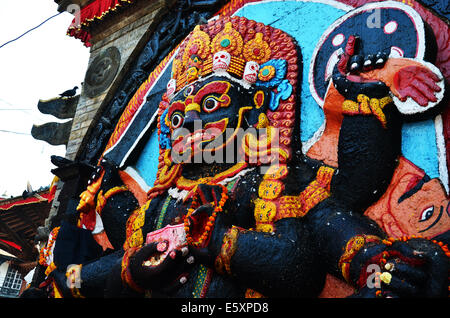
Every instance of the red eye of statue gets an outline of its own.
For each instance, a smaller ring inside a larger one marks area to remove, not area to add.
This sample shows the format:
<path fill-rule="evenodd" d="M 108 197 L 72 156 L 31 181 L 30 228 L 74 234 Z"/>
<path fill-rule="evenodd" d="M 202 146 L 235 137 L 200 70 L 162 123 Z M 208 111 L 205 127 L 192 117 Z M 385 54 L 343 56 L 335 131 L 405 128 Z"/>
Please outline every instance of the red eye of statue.
<path fill-rule="evenodd" d="M 209 97 L 205 99 L 203 103 L 203 110 L 208 113 L 216 111 L 220 106 L 220 104 L 218 100 L 217 100 L 213 97 Z"/>
<path fill-rule="evenodd" d="M 176 129 L 180 127 L 182 124 L 184 119 L 182 115 L 179 113 L 174 113 L 171 118 L 171 123 L 172 129 Z"/>

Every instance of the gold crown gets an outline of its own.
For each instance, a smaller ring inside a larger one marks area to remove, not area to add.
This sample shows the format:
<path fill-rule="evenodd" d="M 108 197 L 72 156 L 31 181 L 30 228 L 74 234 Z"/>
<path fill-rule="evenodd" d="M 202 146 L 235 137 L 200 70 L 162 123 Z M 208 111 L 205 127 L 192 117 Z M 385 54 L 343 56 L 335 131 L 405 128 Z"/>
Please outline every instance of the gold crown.
<path fill-rule="evenodd" d="M 226 72 L 239 79 L 243 78 L 245 68 L 248 62 L 255 62 L 259 65 L 268 61 L 271 55 L 271 50 L 262 33 L 254 33 L 253 38 L 245 42 L 241 34 L 233 28 L 232 22 L 226 22 L 222 30 L 213 37 L 212 42 L 209 34 L 201 30 L 200 26 L 196 26 L 193 31 L 184 48 L 181 46 L 181 51 L 173 62 L 172 73 L 172 79 L 175 79 L 176 87 L 175 91 L 178 91 L 187 85 L 195 81 L 200 77 L 205 77 L 213 72 L 213 59 L 215 53 L 222 52 L 227 52 L 229 55 L 229 63 L 226 68 Z"/>

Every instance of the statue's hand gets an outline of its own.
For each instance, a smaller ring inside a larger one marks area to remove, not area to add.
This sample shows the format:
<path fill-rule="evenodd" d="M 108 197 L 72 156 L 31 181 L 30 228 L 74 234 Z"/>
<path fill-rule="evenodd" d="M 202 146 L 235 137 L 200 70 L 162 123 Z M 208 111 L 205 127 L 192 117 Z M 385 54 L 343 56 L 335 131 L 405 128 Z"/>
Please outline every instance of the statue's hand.
<path fill-rule="evenodd" d="M 430 102 L 438 102 L 435 93 L 441 91 L 441 88 L 436 84 L 442 80 L 437 75 L 427 68 L 420 66 L 412 65 L 401 68 L 394 76 L 393 85 L 391 88 L 392 92 L 403 102 L 406 101 L 407 97 L 411 97 L 415 101 L 421 106 L 425 107 Z"/>
<path fill-rule="evenodd" d="M 332 77 L 334 86 L 339 93 L 347 99 L 356 101 L 359 94 L 363 94 L 371 98 L 374 97 L 379 98 L 387 96 L 389 89 L 382 80 L 374 78 L 368 78 L 362 75 L 367 72 L 371 73 L 383 67 L 387 60 L 387 55 L 382 52 L 365 56 L 357 53 L 359 38 L 354 36 L 349 36 L 345 49 L 341 55 L 339 60 L 334 67 Z"/>
<path fill-rule="evenodd" d="M 425 239 L 411 239 L 407 241 L 398 241 L 393 243 L 390 250 L 398 252 L 407 259 L 395 258 L 390 261 L 393 265 L 391 272 L 393 275 L 395 287 L 387 287 L 399 295 L 405 295 L 409 293 L 413 296 L 428 297 L 448 297 L 449 293 L 448 286 L 448 281 L 450 265 L 450 259 L 439 245 Z M 408 287 L 412 285 L 412 290 Z"/>
<path fill-rule="evenodd" d="M 190 252 L 194 257 L 195 261 L 209 267 L 213 267 L 215 258 L 219 254 L 223 234 L 226 230 L 223 224 L 223 213 L 216 215 L 215 221 L 208 234 L 205 241 L 201 244 L 190 244 L 189 247 Z M 214 208 L 212 204 L 206 204 L 196 209 L 189 218 L 190 225 L 190 232 L 187 236 L 191 236 L 194 242 L 198 242 L 200 234 L 204 233 L 201 227 L 206 225 L 207 221 L 214 211 Z"/>
<path fill-rule="evenodd" d="M 385 247 L 378 245 L 367 249 L 362 254 L 372 254 L 372 256 L 364 261 L 366 265 L 359 278 L 359 284 L 366 289 L 368 288 L 378 296 L 391 297 L 448 297 L 449 292 L 448 287 L 448 279 L 450 264 L 449 258 L 439 245 L 424 239 L 412 239 L 405 241 L 399 240 Z M 382 251 L 374 256 L 373 255 L 373 250 Z"/>
<path fill-rule="evenodd" d="M 102 166 L 98 166 L 92 176 L 88 183 L 87 189 L 80 194 L 80 199 L 79 203 L 77 207 L 77 211 L 87 213 L 94 209 L 96 204 L 95 201 L 95 197 L 101 186 L 103 178 L 105 172 Z"/>
<path fill-rule="evenodd" d="M 170 251 L 164 259 L 160 259 L 161 255 L 167 250 L 168 243 L 164 241 L 147 244 L 140 249 L 135 254 L 130 257 L 129 268 L 133 281 L 142 288 L 169 294 L 176 290 L 187 282 L 189 269 L 192 267 L 193 261 L 192 255 L 189 255 L 187 248 L 178 248 Z"/>

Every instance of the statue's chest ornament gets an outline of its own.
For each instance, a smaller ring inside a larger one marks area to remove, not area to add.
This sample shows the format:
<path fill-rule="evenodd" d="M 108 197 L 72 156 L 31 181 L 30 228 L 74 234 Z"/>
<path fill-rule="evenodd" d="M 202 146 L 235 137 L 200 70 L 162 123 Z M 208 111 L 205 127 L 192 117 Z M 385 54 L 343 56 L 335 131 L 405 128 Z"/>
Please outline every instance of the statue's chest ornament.
<path fill-rule="evenodd" d="M 256 223 L 256 231 L 267 232 L 273 232 L 275 229 L 274 223 L 281 219 L 291 217 L 303 217 L 317 204 L 330 196 L 330 186 L 332 177 L 334 173 L 333 168 L 323 166 L 319 168 L 315 179 L 297 196 L 282 196 L 284 185 L 283 179 L 287 176 L 288 172 L 286 165 L 275 165 L 270 167 L 259 187 L 258 192 L 259 198 L 255 200 L 255 206 L 254 215 Z"/>

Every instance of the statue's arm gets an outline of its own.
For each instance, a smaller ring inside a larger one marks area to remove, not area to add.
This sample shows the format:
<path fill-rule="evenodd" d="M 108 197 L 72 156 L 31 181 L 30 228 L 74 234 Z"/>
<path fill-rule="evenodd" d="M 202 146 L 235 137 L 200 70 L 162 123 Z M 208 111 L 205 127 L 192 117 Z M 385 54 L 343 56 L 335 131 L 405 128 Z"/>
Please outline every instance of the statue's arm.
<path fill-rule="evenodd" d="M 313 240 L 313 234 L 302 223 L 298 218 L 287 218 L 275 222 L 276 230 L 272 233 L 259 232 L 236 227 L 232 227 L 219 233 L 215 231 L 214 235 L 219 235 L 212 238 L 212 242 L 220 242 L 220 246 L 212 247 L 216 254 L 214 265 L 216 271 L 231 278 L 240 284 L 256 291 L 268 297 L 307 297 L 320 293 L 321 289 L 320 285 L 324 278 L 324 272 L 318 266 L 315 249 L 311 247 Z"/>

